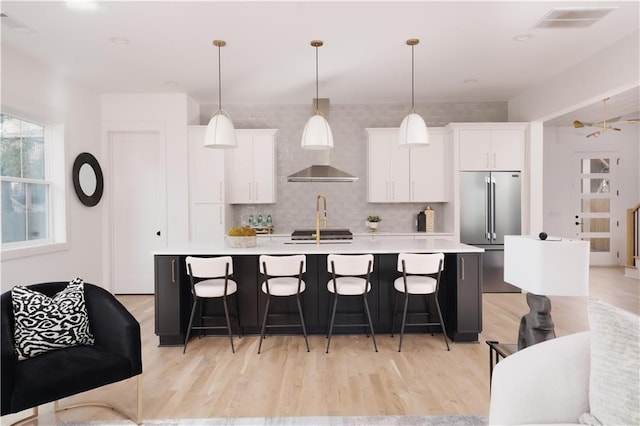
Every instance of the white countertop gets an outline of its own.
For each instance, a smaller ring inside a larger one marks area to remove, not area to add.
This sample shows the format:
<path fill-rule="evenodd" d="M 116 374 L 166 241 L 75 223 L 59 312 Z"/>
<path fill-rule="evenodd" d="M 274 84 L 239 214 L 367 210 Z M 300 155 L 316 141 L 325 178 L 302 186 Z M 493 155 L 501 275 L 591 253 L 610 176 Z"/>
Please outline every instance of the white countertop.
<path fill-rule="evenodd" d="M 291 244 L 289 240 L 258 238 L 256 247 L 248 248 L 230 248 L 223 242 L 202 244 L 191 244 L 160 249 L 153 252 L 154 255 L 258 255 L 265 254 L 269 255 L 286 254 L 326 254 L 330 253 L 343 254 L 359 254 L 363 253 L 382 254 L 406 252 L 421 253 L 441 252 L 446 253 L 482 253 L 484 249 L 444 239 L 396 239 L 388 238 L 376 240 L 366 240 L 356 239 L 346 243 L 322 243 L 318 245 L 313 241 L 299 241 Z"/>

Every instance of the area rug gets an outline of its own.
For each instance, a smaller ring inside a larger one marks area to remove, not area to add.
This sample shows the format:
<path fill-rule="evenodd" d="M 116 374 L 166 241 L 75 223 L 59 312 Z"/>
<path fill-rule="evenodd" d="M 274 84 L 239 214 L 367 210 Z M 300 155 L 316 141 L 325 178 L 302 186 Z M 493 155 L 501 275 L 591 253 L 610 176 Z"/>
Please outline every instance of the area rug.
<path fill-rule="evenodd" d="M 468 415 L 464 416 L 459 416 L 340 416 L 290 417 L 248 418 L 214 418 L 192 419 L 152 419 L 143 421 L 142 426 L 370 426 L 481 426 L 488 425 L 488 419 L 484 416 Z M 87 423 L 69 422 L 58 423 L 62 426 L 76 426 L 101 425 L 118 426 L 130 425 L 134 422 L 119 421 L 100 422 L 96 421 Z"/>

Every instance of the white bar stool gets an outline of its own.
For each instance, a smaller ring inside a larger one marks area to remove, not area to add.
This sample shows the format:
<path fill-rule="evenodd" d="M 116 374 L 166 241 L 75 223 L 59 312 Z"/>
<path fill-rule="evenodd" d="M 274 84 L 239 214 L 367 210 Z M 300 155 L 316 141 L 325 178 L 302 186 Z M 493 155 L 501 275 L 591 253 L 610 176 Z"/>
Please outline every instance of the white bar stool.
<path fill-rule="evenodd" d="M 331 280 L 327 284 L 327 289 L 332 294 L 333 304 L 329 328 L 326 352 L 328 354 L 333 328 L 334 326 L 339 327 L 368 326 L 370 330 L 374 346 L 376 352 L 378 352 L 376 341 L 369 308 L 367 300 L 367 296 L 371 288 L 370 275 L 373 270 L 373 261 L 374 259 L 372 254 L 355 255 L 342 255 L 330 254 L 327 258 L 327 267 L 332 276 Z M 368 322 L 361 324 L 334 324 L 339 296 L 360 296 L 363 300 L 363 314 Z"/>
<path fill-rule="evenodd" d="M 404 293 L 404 307 L 402 315 L 402 323 L 400 340 L 398 349 L 399 353 L 401 350 L 405 326 L 432 326 L 439 325 L 442 330 L 444 339 L 448 350 L 450 350 L 447 338 L 446 331 L 438 299 L 438 293 L 441 273 L 444 265 L 444 253 L 424 254 L 400 253 L 398 257 L 397 270 L 403 274 L 394 281 L 394 288 L 400 293 Z M 426 296 L 427 309 L 429 309 L 429 298 L 433 299 L 437 309 L 439 318 L 439 322 L 407 323 L 407 315 L 431 315 L 430 311 L 409 314 L 407 313 L 409 298 L 412 295 L 422 295 Z M 395 321 L 397 314 L 397 305 L 398 297 L 396 292 L 396 301 L 394 305 L 394 311 L 392 325 L 392 338 L 395 325 Z"/>
<path fill-rule="evenodd" d="M 186 261 L 187 270 L 190 278 L 191 290 L 194 299 L 183 350 L 184 355 L 190 335 L 192 330 L 219 329 L 227 328 L 233 353 L 235 350 L 227 300 L 228 296 L 235 295 L 235 312 L 234 317 L 238 326 L 238 335 L 241 336 L 241 328 L 239 316 L 237 296 L 237 283 L 230 278 L 233 274 L 233 264 L 231 256 L 213 257 L 197 257 L 187 256 Z M 202 316 L 202 306 L 206 299 L 222 298 L 227 326 L 206 326 L 202 324 L 202 319 L 212 318 L 216 316 Z M 199 326 L 193 326 L 195 315 L 199 307 Z"/>
<path fill-rule="evenodd" d="M 302 309 L 300 294 L 305 291 L 306 285 L 301 276 L 306 272 L 306 255 L 277 256 L 261 255 L 259 258 L 260 268 L 260 272 L 266 276 L 261 288 L 267 296 L 266 306 L 262 326 L 258 354 L 260 354 L 266 328 L 283 327 L 288 327 L 292 326 L 288 324 L 283 325 L 279 324 L 267 324 L 267 320 L 270 315 L 269 312 L 271 297 L 288 297 L 295 296 L 297 304 L 300 321 L 304 336 L 307 349 L 309 353 L 309 347 Z"/>

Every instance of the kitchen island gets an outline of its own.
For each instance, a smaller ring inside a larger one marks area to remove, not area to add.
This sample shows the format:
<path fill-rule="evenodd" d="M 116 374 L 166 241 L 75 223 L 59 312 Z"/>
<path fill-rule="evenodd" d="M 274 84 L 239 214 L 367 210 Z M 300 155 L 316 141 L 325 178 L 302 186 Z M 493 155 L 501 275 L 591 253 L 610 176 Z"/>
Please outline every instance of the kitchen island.
<path fill-rule="evenodd" d="M 257 246 L 250 248 L 231 248 L 223 243 L 190 245 L 154 251 L 155 277 L 155 330 L 161 346 L 183 345 L 192 303 L 189 280 L 185 264 L 185 256 L 232 256 L 234 264 L 234 279 L 238 284 L 240 320 L 244 334 L 259 334 L 266 297 L 260 289 L 263 278 L 259 272 L 258 259 L 261 254 L 276 255 L 307 254 L 307 270 L 303 277 L 307 287 L 302 296 L 305 321 L 309 333 L 325 333 L 329 314 L 329 293 L 326 286 L 330 278 L 326 258 L 327 254 L 357 254 L 370 253 L 374 255 L 374 269 L 371 275 L 372 288 L 368 300 L 376 333 L 390 333 L 396 293 L 392 282 L 402 274 L 397 271 L 397 255 L 402 252 L 421 253 L 445 253 L 445 264 L 441 279 L 439 298 L 448 335 L 454 342 L 477 342 L 482 328 L 482 249 L 444 239 L 381 239 L 373 241 L 365 238 L 342 242 L 292 241 L 288 239 L 270 238 L 258 238 Z M 284 298 L 272 302 L 272 311 L 292 312 L 292 315 L 283 317 L 284 324 L 298 322 L 295 301 Z M 345 312 L 361 312 L 361 302 L 349 299 L 341 306 Z M 409 309 L 419 310 L 426 308 L 424 301 L 414 300 Z M 344 328 L 347 333 L 366 333 L 364 327 Z M 281 329 L 283 333 L 300 333 L 299 327 Z M 220 309 L 214 300 L 207 308 L 214 312 Z M 362 322 L 360 318 L 354 318 L 354 323 Z"/>

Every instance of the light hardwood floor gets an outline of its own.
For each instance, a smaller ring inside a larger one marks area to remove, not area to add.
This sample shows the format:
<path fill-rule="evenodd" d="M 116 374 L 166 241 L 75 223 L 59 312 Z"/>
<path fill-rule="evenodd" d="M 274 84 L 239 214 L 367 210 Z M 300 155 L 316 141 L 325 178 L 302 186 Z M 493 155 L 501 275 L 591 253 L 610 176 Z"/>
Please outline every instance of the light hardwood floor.
<path fill-rule="evenodd" d="M 143 344 L 143 419 L 230 417 L 309 416 L 487 414 L 489 403 L 489 368 L 487 340 L 515 342 L 520 317 L 528 311 L 524 294 L 485 294 L 483 300 L 483 330 L 478 343 L 451 344 L 451 351 L 447 352 L 441 335 L 406 334 L 402 353 L 397 352 L 398 336 L 377 335 L 379 352 L 375 353 L 370 339 L 365 336 L 345 335 L 333 337 L 330 354 L 325 354 L 326 338 L 322 336 L 310 336 L 311 353 L 306 353 L 302 336 L 271 336 L 264 341 L 261 355 L 257 355 L 258 336 L 246 336 L 236 342 L 236 353 L 232 354 L 228 339 L 223 337 L 193 338 L 184 356 L 181 347 L 158 347 L 158 340 L 154 333 L 153 296 L 124 296 L 118 297 L 141 323 Z M 624 277 L 621 268 L 592 268 L 590 274 L 590 295 L 640 315 L 640 281 Z M 552 297 L 552 305 L 556 334 L 560 336 L 588 329 L 587 298 Z M 135 394 L 134 381 L 126 381 L 64 400 L 70 402 L 88 399 L 104 399 L 121 403 L 125 401 L 132 410 Z M 57 421 L 111 420 L 120 418 L 106 409 L 83 408 L 57 414 Z"/>

